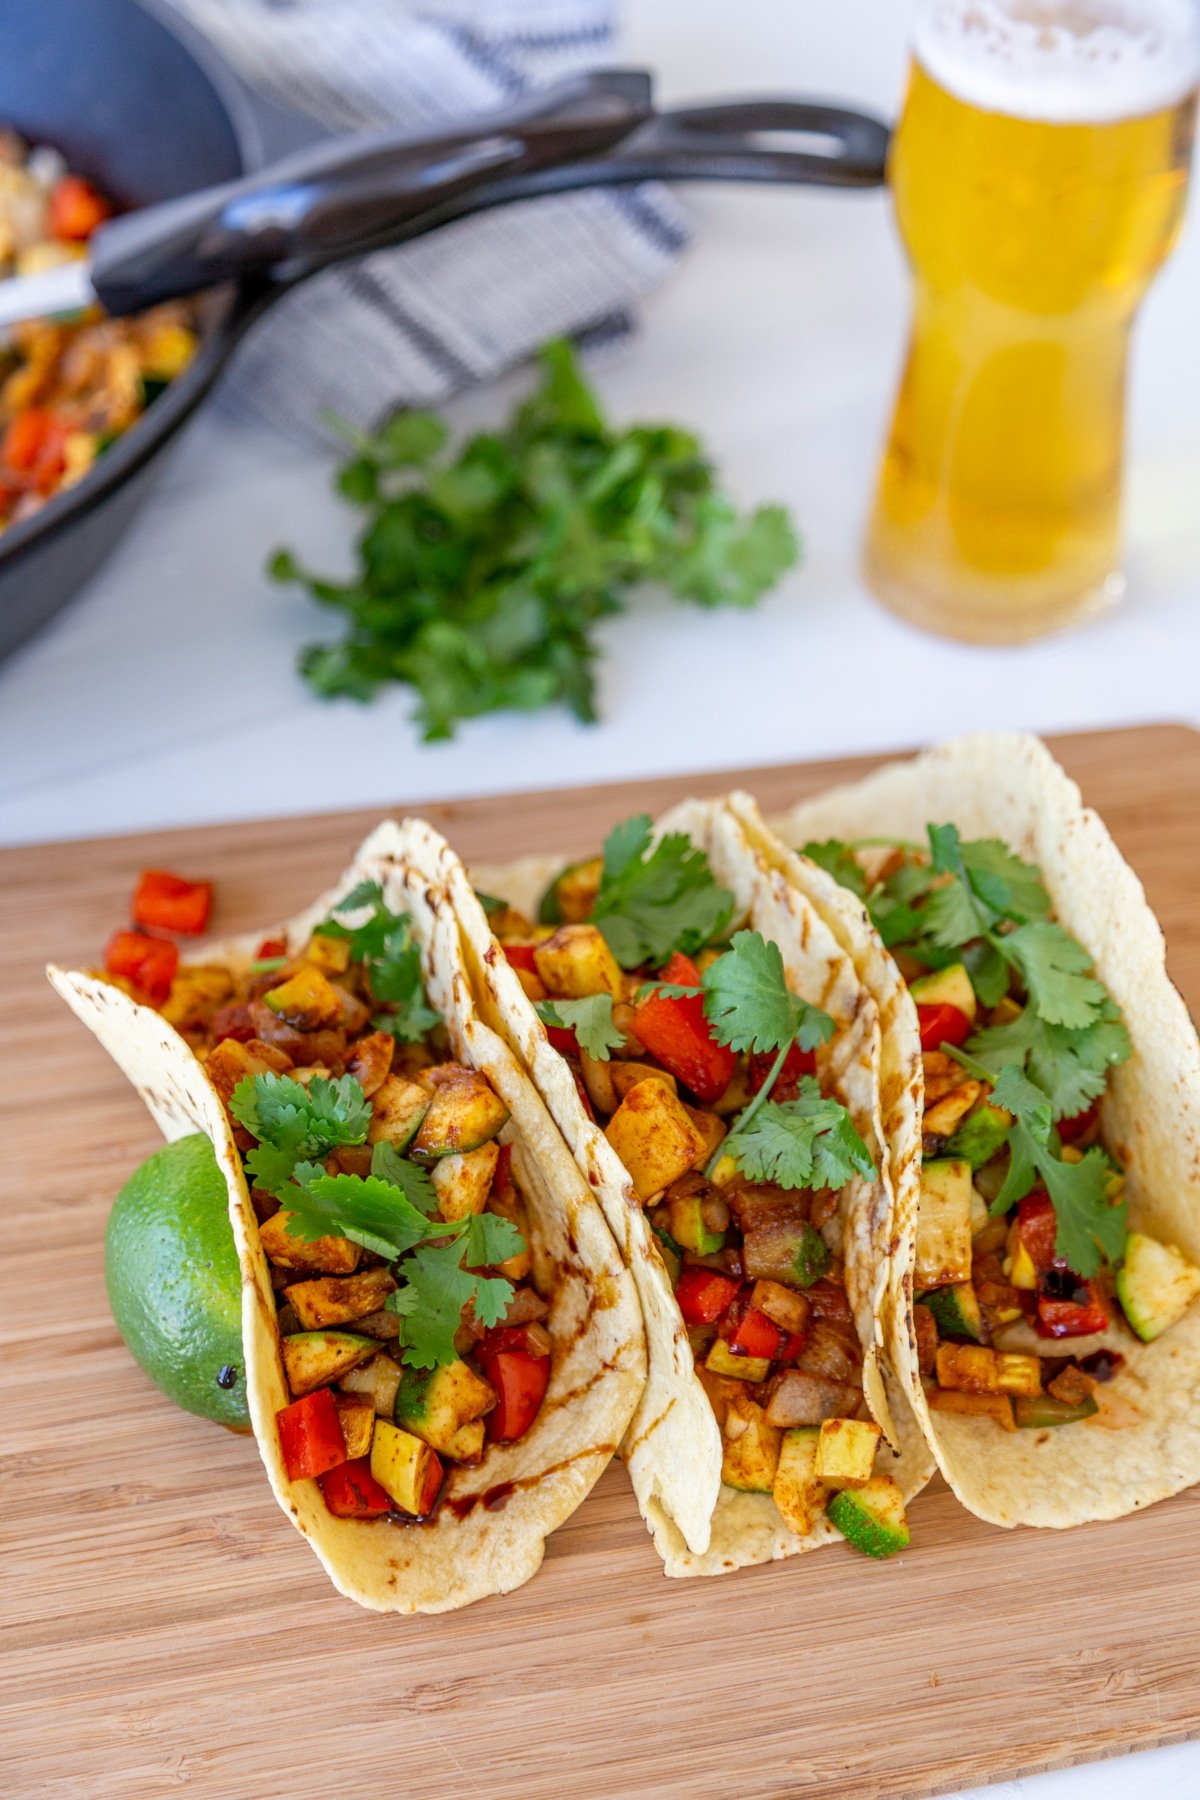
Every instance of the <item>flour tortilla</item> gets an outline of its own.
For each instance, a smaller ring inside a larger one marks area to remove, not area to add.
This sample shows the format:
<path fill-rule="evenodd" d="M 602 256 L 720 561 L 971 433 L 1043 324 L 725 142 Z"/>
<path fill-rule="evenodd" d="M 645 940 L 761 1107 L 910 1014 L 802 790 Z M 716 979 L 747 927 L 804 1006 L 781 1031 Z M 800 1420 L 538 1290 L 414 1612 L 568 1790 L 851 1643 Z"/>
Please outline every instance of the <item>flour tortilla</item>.
<path fill-rule="evenodd" d="M 649 1340 L 648 1384 L 622 1450 L 644 1516 L 670 1576 L 713 1574 L 794 1555 L 841 1538 L 827 1519 L 803 1539 L 786 1526 L 769 1495 L 741 1493 L 721 1484 L 721 1434 L 701 1384 L 665 1266 L 627 1174 L 603 1133 L 584 1113 L 569 1067 L 552 1047 L 523 989 L 492 936 L 481 908 L 465 885 L 455 893 L 459 917 L 473 946 L 472 971 L 481 1012 L 504 1033 L 532 1076 L 598 1197 L 638 1283 Z M 877 1008 L 848 958 L 812 907 L 754 845 L 735 811 L 718 801 L 687 801 L 658 823 L 657 832 L 682 831 L 706 853 L 718 881 L 735 895 L 736 919 L 779 944 L 792 991 L 830 1011 L 840 1030 L 819 1054 L 823 1084 L 847 1104 L 879 1165 L 883 1160 L 877 1065 L 881 1046 Z M 920 1490 L 932 1472 L 932 1461 L 897 1385 L 888 1392 L 876 1356 L 882 1342 L 878 1270 L 886 1267 L 890 1204 L 879 1182 L 857 1180 L 847 1185 L 831 1235 L 844 1254 L 848 1291 L 865 1351 L 865 1382 L 872 1407 L 900 1452 L 893 1470 L 907 1498 Z M 535 917 L 541 892 L 565 864 L 561 856 L 472 871 L 479 886 Z"/>
<path fill-rule="evenodd" d="M 1083 944 L 1124 1015 L 1134 1047 L 1131 1059 L 1112 1070 L 1101 1113 L 1104 1139 L 1126 1165 L 1131 1226 L 1177 1245 L 1191 1262 L 1200 1263 L 1200 1044 L 1184 1003 L 1166 973 L 1164 938 L 1139 882 L 1098 817 L 1040 741 L 1023 735 L 977 735 L 954 740 L 794 808 L 774 829 L 789 843 L 886 835 L 924 842 L 926 823 L 953 821 L 967 837 L 996 837 L 1039 866 L 1057 917 Z M 1120 1347 L 1128 1359 L 1115 1381 L 1097 1391 L 1102 1410 L 1094 1419 L 1055 1430 L 1004 1433 L 987 1422 L 927 1410 L 916 1361 L 912 1308 L 912 1272 L 920 1181 L 921 1087 L 917 1083 L 888 1132 L 898 1238 L 891 1285 L 890 1354 L 949 1484 L 970 1511 L 996 1524 L 1062 1527 L 1134 1511 L 1200 1482 L 1200 1306 L 1195 1305 L 1155 1343 L 1146 1346 L 1124 1332 Z M 889 1055 L 903 1070 L 921 1066 L 915 1016 L 896 1006 Z M 868 987 L 890 979 L 860 917 L 858 954 Z M 805 863 L 804 885 L 814 889 L 822 872 Z M 847 922 L 862 910 L 852 896 L 845 906 Z"/>
<path fill-rule="evenodd" d="M 291 1399 L 282 1368 L 269 1270 L 225 1109 L 189 1045 L 160 1015 L 96 976 L 50 967 L 49 980 L 125 1071 L 169 1141 L 200 1129 L 209 1136 L 228 1187 L 230 1215 L 243 1278 L 242 1321 L 248 1397 L 254 1432 L 276 1499 L 318 1556 L 339 1591 L 367 1608 L 388 1612 L 441 1612 L 518 1587 L 538 1571 L 548 1534 L 572 1514 L 597 1480 L 622 1438 L 645 1379 L 645 1345 L 636 1292 L 595 1203 L 531 1083 L 502 1039 L 481 1020 L 471 1000 L 454 914 L 442 889 L 417 870 L 412 832 L 386 821 L 367 840 L 341 881 L 302 916 L 269 932 L 296 947 L 358 881 L 379 880 L 392 910 L 409 913 L 422 954 L 430 1001 L 444 1016 L 455 1057 L 485 1074 L 512 1112 L 503 1134 L 528 1203 L 535 1282 L 551 1303 L 546 1323 L 554 1343 L 552 1376 L 539 1417 L 520 1443 L 491 1445 L 480 1468 L 451 1468 L 447 1493 L 458 1502 L 513 1482 L 508 1503 L 494 1510 L 481 1504 L 460 1518 L 444 1504 L 433 1523 L 417 1526 L 334 1518 L 313 1480 L 289 1481 L 281 1456 L 274 1414 Z M 263 933 L 207 948 L 193 960 L 241 966 L 253 957 Z"/>

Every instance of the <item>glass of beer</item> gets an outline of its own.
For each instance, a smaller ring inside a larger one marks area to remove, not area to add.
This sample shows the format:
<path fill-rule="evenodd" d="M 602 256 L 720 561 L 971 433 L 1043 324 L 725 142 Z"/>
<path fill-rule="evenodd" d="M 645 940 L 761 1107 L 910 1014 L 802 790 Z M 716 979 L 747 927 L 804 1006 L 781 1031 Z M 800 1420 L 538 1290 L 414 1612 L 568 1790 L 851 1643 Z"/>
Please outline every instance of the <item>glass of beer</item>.
<path fill-rule="evenodd" d="M 1122 593 L 1120 522 L 1127 349 L 1136 308 L 1177 236 L 1183 212 L 1200 72 L 1200 28 L 1196 0 L 926 0 L 919 6 L 909 89 L 890 154 L 890 181 L 916 284 L 912 333 L 867 535 L 864 573 L 874 591 L 895 613 L 932 631 L 976 642 L 1013 643 L 1071 625 L 1114 605 Z"/>

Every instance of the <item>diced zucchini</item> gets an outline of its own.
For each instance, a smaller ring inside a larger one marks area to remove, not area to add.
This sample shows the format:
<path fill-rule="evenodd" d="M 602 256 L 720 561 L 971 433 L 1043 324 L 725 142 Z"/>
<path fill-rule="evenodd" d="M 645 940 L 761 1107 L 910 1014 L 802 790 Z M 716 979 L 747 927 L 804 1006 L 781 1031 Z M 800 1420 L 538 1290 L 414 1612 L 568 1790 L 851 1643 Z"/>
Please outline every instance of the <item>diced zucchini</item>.
<path fill-rule="evenodd" d="M 746 1274 L 751 1278 L 773 1280 L 792 1287 L 806 1288 L 825 1275 L 830 1263 L 830 1252 L 819 1232 L 806 1220 L 797 1220 L 782 1214 L 778 1219 L 769 1219 L 756 1224 L 746 1231 L 743 1243 L 743 1262 Z"/>
<path fill-rule="evenodd" d="M 689 1171 L 703 1147 L 703 1138 L 677 1097 L 658 1080 L 646 1080 L 631 1089 L 609 1121 L 604 1134 L 628 1172 L 639 1199 L 645 1203 Z"/>
<path fill-rule="evenodd" d="M 739 1396 L 730 1401 L 725 1421 L 722 1468 L 722 1480 L 729 1486 L 742 1491 L 772 1493 L 781 1448 L 782 1432 L 766 1423 L 763 1408 L 750 1399 Z"/>
<path fill-rule="evenodd" d="M 539 903 L 538 918 L 542 924 L 553 925 L 582 922 L 588 918 L 595 903 L 603 868 L 603 858 L 593 857 L 568 865 L 550 882 Z"/>
<path fill-rule="evenodd" d="M 338 1236 L 328 1236 L 309 1241 L 289 1233 L 286 1222 L 292 1216 L 282 1209 L 259 1226 L 259 1235 L 263 1250 L 271 1262 L 285 1269 L 304 1271 L 317 1271 L 333 1275 L 351 1275 L 357 1267 L 362 1255 L 361 1247 L 349 1240 Z"/>
<path fill-rule="evenodd" d="M 616 1001 L 624 999 L 624 979 L 617 961 L 598 927 L 587 922 L 563 925 L 534 949 L 534 958 L 538 974 L 551 996 L 563 998 L 580 998 L 598 994 L 609 994 Z"/>
<path fill-rule="evenodd" d="M 959 1415 L 989 1418 L 1006 1430 L 1016 1430 L 1013 1413 L 1013 1400 L 1006 1394 L 994 1393 L 962 1392 L 938 1387 L 929 1389 L 926 1395 L 927 1402 L 931 1410 Z"/>
<path fill-rule="evenodd" d="M 293 1395 L 299 1397 L 338 1379 L 345 1373 L 377 1353 L 378 1343 L 371 1337 L 340 1331 L 310 1331 L 284 1336 L 280 1343 L 286 1376 Z"/>
<path fill-rule="evenodd" d="M 891 1476 L 875 1476 L 857 1488 L 844 1488 L 830 1499 L 827 1509 L 829 1518 L 853 1547 L 874 1558 L 885 1558 L 909 1546 L 910 1538 L 902 1494 L 896 1481 Z"/>
<path fill-rule="evenodd" d="M 1078 1402 L 1070 1403 L 1057 1400 L 1052 1395 L 1020 1396 L 1013 1401 L 1015 1421 L 1018 1428 L 1049 1428 L 1080 1421 L 1096 1414 L 1099 1409 L 1096 1400 L 1090 1395 Z"/>
<path fill-rule="evenodd" d="M 615 1060 L 610 1063 L 612 1084 L 618 1104 L 633 1087 L 646 1080 L 660 1081 L 672 1094 L 677 1093 L 677 1083 L 675 1077 L 666 1070 L 651 1064 L 634 1060 Z"/>
<path fill-rule="evenodd" d="M 490 1384 L 460 1359 L 432 1370 L 404 1369 L 396 1396 L 394 1414 L 396 1423 L 421 1438 L 435 1450 L 448 1452 L 460 1429 L 483 1417 L 495 1405 L 496 1395 Z"/>
<path fill-rule="evenodd" d="M 813 1473 L 821 1480 L 836 1487 L 859 1486 L 871 1478 L 876 1449 L 881 1435 L 880 1427 L 872 1420 L 829 1418 L 819 1426 Z"/>
<path fill-rule="evenodd" d="M 974 1024 L 976 1016 L 976 997 L 967 969 L 961 961 L 914 980 L 910 985 L 910 993 L 916 1005 L 950 1005 L 956 1007 Z"/>
<path fill-rule="evenodd" d="M 965 1337 L 977 1343 L 982 1340 L 983 1332 L 982 1312 L 972 1282 L 962 1282 L 946 1288 L 930 1290 L 924 1294 L 922 1303 L 933 1316 L 940 1334 L 945 1337 Z"/>
<path fill-rule="evenodd" d="M 352 1323 L 382 1308 L 387 1297 L 397 1286 L 388 1268 L 377 1266 L 347 1278 L 325 1277 L 294 1284 L 286 1290 L 287 1298 L 294 1307 L 299 1324 L 307 1331 Z"/>
<path fill-rule="evenodd" d="M 381 1419 L 376 1424 L 371 1453 L 371 1473 L 401 1510 L 415 1517 L 424 1517 L 431 1510 L 441 1483 L 441 1466 L 433 1450 L 419 1438 Z"/>
<path fill-rule="evenodd" d="M 970 1164 L 962 1159 L 945 1159 L 926 1162 L 922 1167 L 914 1281 L 917 1292 L 970 1281 L 972 1269 L 971 1203 L 972 1173 Z"/>
<path fill-rule="evenodd" d="M 724 1339 L 716 1337 L 705 1358 L 705 1368 L 712 1374 L 751 1383 L 765 1380 L 770 1370 L 770 1361 L 766 1358 L 756 1358 L 735 1354 Z"/>
<path fill-rule="evenodd" d="M 396 1074 L 388 1074 L 372 1095 L 372 1118 L 368 1133 L 368 1143 L 387 1141 L 399 1152 L 403 1152 L 411 1143 L 422 1123 L 431 1104 L 431 1095 L 429 1090 Z"/>
<path fill-rule="evenodd" d="M 980 1168 L 994 1157 L 1005 1142 L 1012 1123 L 1011 1115 L 987 1101 L 982 1101 L 960 1125 L 946 1147 L 948 1157 L 967 1161 L 973 1170 Z"/>
<path fill-rule="evenodd" d="M 1153 1341 L 1180 1318 L 1200 1291 L 1200 1270 L 1188 1263 L 1177 1248 L 1137 1232 L 1130 1232 L 1126 1238 L 1123 1263 L 1116 1280 L 1117 1295 L 1132 1330 L 1145 1342 Z"/>
<path fill-rule="evenodd" d="M 509 1110 L 482 1074 L 460 1065 L 448 1064 L 429 1073 L 433 1091 L 428 1109 L 412 1142 L 411 1152 L 414 1157 L 428 1161 L 477 1149 L 495 1137 L 508 1120 Z"/>
<path fill-rule="evenodd" d="M 265 1003 L 280 1019 L 298 1029 L 309 1031 L 337 1026 L 342 1018 L 344 997 L 318 968 L 310 964 L 301 966 L 287 981 L 263 994 Z"/>
<path fill-rule="evenodd" d="M 815 1469 L 819 1431 L 818 1427 L 804 1427 L 784 1431 L 772 1491 L 776 1506 L 784 1520 L 797 1535 L 806 1536 L 814 1529 L 827 1504 L 828 1490 L 817 1477 Z"/>
<path fill-rule="evenodd" d="M 351 1369 L 340 1378 L 339 1386 L 347 1393 L 365 1395 L 370 1399 L 377 1416 L 391 1420 L 394 1414 L 395 1399 L 401 1379 L 401 1368 L 391 1356 L 380 1352 L 370 1361 Z"/>
<path fill-rule="evenodd" d="M 713 1230 L 705 1224 L 703 1213 L 706 1195 L 701 1192 L 667 1199 L 670 1235 L 681 1248 L 699 1256 L 714 1255 L 723 1248 L 726 1238 L 725 1230 Z"/>
<path fill-rule="evenodd" d="M 493 1140 L 473 1151 L 444 1157 L 433 1165 L 431 1179 L 438 1196 L 439 1216 L 448 1223 L 482 1212 L 486 1207 L 499 1157 L 499 1145 Z"/>
<path fill-rule="evenodd" d="M 374 1407 L 370 1395 L 356 1393 L 334 1392 L 334 1398 L 345 1441 L 348 1460 L 354 1460 L 369 1454 L 376 1418 Z"/>

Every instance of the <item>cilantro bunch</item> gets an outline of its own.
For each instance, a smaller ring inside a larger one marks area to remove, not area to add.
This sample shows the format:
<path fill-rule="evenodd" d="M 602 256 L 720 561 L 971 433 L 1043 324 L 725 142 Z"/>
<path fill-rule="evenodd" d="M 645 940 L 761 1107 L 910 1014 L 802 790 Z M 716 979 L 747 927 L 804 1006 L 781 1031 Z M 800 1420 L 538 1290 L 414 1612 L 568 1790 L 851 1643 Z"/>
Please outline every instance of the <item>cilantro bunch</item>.
<path fill-rule="evenodd" d="M 339 492 L 366 511 L 355 576 L 341 584 L 308 574 L 287 550 L 275 553 L 269 568 L 275 579 L 302 584 L 344 623 L 341 640 L 307 648 L 300 669 L 319 694 L 366 700 L 391 681 L 408 685 L 418 694 L 417 718 L 427 739 L 449 738 L 461 720 L 500 710 L 535 710 L 561 702 L 583 721 L 595 719 L 595 631 L 601 621 L 623 611 L 635 585 L 654 581 L 701 607 L 751 607 L 798 559 L 797 537 L 784 508 L 765 505 L 743 518 L 716 485 L 714 470 L 695 435 L 666 424 L 614 429 L 605 419 L 566 342 L 542 350 L 540 385 L 502 428 L 472 437 L 453 455 L 443 456 L 447 427 L 428 412 L 399 413 L 374 436 L 353 435 L 355 455 L 338 474 Z"/>
<path fill-rule="evenodd" d="M 668 833 L 652 844 L 652 821 L 647 813 L 622 822 L 604 842 L 601 880 L 591 917 L 604 936 L 618 963 L 625 969 L 666 962 L 675 950 L 691 956 L 724 934 L 733 916 L 734 896 L 716 883 L 706 856 L 684 833 Z"/>
<path fill-rule="evenodd" d="M 382 1007 L 372 1018 L 373 1026 L 405 1042 L 418 1042 L 440 1022 L 440 1015 L 427 1004 L 419 946 L 414 940 L 408 915 L 393 914 L 385 903 L 379 882 L 362 881 L 336 904 L 331 915 L 316 927 L 314 935 L 343 940 L 349 944 L 351 960 L 362 964 L 371 994 Z M 360 913 L 366 908 L 367 916 L 354 926 L 345 925 L 337 915 Z"/>
<path fill-rule="evenodd" d="M 479 1324 L 489 1328 L 502 1318 L 514 1290 L 508 1279 L 479 1273 L 522 1251 L 523 1237 L 509 1220 L 483 1212 L 448 1224 L 437 1216 L 437 1194 L 426 1170 L 402 1157 L 388 1142 L 373 1146 L 369 1176 L 327 1172 L 320 1160 L 340 1146 L 365 1143 L 372 1112 L 359 1083 L 351 1077 L 313 1079 L 307 1087 L 290 1076 L 268 1073 L 242 1078 L 230 1098 L 231 1116 L 258 1140 L 245 1159 L 250 1180 L 280 1200 L 289 1234 L 307 1242 L 330 1234 L 348 1238 L 391 1262 L 399 1285 L 385 1304 L 402 1318 L 402 1360 L 416 1368 L 432 1368 L 455 1360 L 454 1338 L 469 1303 Z"/>

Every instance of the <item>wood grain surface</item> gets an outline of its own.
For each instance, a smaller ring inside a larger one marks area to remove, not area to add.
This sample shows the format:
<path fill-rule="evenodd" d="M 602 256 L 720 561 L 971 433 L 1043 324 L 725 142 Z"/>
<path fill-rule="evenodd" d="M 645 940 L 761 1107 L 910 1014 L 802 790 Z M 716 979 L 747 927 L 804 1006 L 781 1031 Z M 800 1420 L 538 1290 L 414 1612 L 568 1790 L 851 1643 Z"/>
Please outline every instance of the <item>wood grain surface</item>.
<path fill-rule="evenodd" d="M 252 1443 L 175 1411 L 141 1375 L 119 1341 L 105 1305 L 101 1243 L 110 1196 L 157 1139 L 133 1091 L 45 985 L 44 961 L 89 962 L 124 914 L 136 869 L 153 863 L 217 879 L 220 931 L 265 926 L 308 901 L 335 876 L 375 814 L 345 814 L 13 850 L 0 854 L 0 1112 L 4 1142 L 0 1242 L 2 1632 L 0 1636 L 0 1794 L 57 1797 L 201 1795 L 219 1800 L 408 1794 L 431 1800 L 737 1795 L 738 1799 L 919 1796 L 1200 1733 L 1200 1490 L 1123 1521 L 1065 1532 L 1001 1532 L 970 1519 L 938 1482 L 912 1506 L 912 1551 L 878 1566 L 843 1548 L 710 1581 L 666 1582 L 619 1467 L 551 1543 L 544 1569 L 523 1591 L 438 1619 L 378 1618 L 340 1600 L 272 1500 Z M 1055 746 L 1138 870 L 1167 931 L 1175 980 L 1200 1009 L 1200 737 L 1178 726 L 1064 739 Z M 729 775 L 422 807 L 469 858 L 590 846 L 620 816 L 730 784 Z M 769 810 L 870 766 L 864 762 L 737 772 Z"/>

